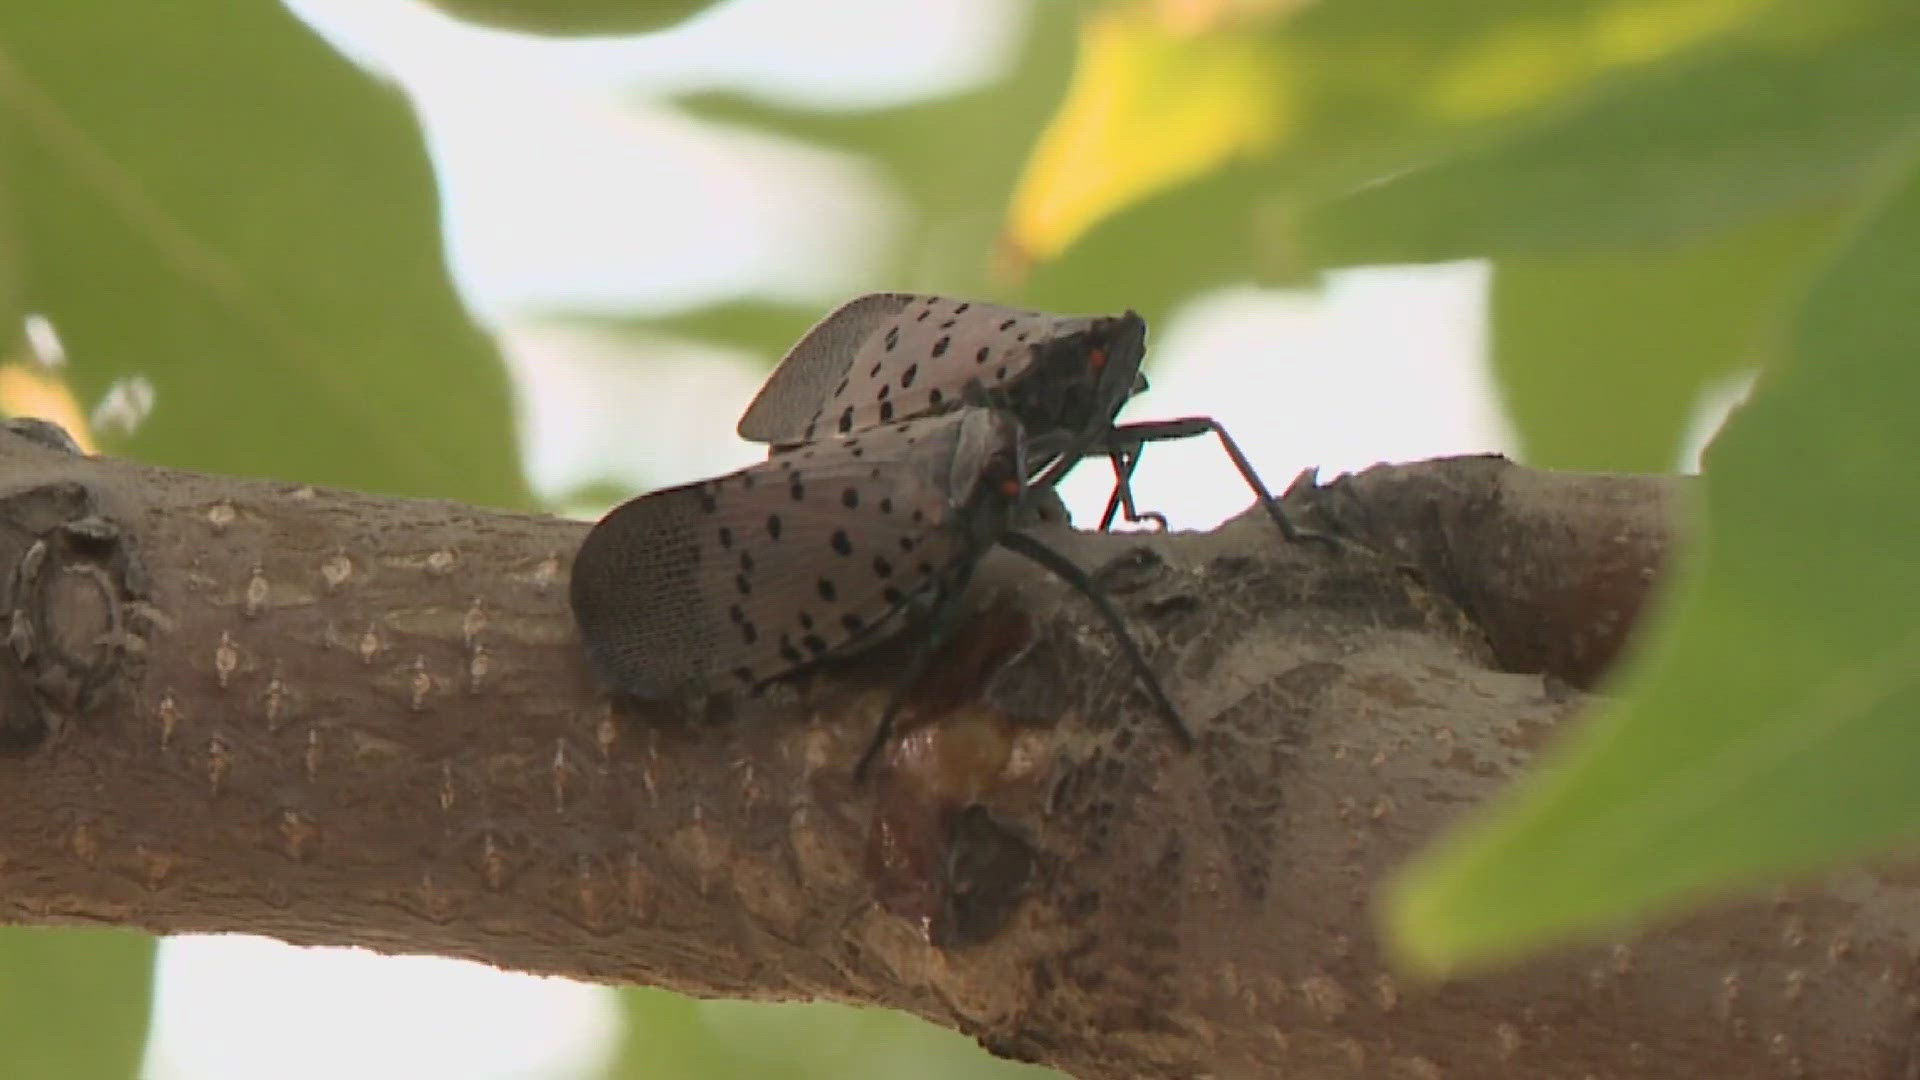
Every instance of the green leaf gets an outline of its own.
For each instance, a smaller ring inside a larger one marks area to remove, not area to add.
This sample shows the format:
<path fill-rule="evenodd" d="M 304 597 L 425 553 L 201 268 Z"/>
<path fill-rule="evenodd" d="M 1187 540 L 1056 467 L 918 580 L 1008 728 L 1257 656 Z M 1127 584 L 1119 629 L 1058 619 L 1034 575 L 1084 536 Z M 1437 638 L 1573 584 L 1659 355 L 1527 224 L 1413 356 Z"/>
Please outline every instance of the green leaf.
<path fill-rule="evenodd" d="M 1580 96 L 1521 130 L 1314 207 L 1302 221 L 1302 241 L 1319 265 L 1433 261 L 1485 255 L 1569 253 L 1629 244 L 1672 243 L 1788 211 L 1852 204 L 1884 150 L 1920 112 L 1920 28 L 1905 9 L 1870 10 L 1856 17 L 1802 23 L 1782 17 L 1765 20 L 1718 44 L 1614 80 L 1593 97 Z"/>
<path fill-rule="evenodd" d="M 144 379 L 152 386 L 153 412 L 131 437 L 100 431 L 106 451 L 184 467 L 504 504 L 526 501 L 515 458 L 504 371 L 491 342 L 472 322 L 451 287 L 443 260 L 436 190 L 418 129 L 406 102 L 337 55 L 280 5 L 221 0 L 89 0 L 87 4 L 0 3 L 0 217 L 13 227 L 22 306 L 49 316 L 63 338 L 75 388 L 89 406 L 122 380 Z"/>
<path fill-rule="evenodd" d="M 668 28 L 710 7 L 716 0 L 426 0 L 430 5 L 469 22 L 488 27 L 549 36 L 632 35 Z"/>
<path fill-rule="evenodd" d="M 1222 41 L 1238 41 L 1239 51 L 1271 58 L 1269 78 L 1239 80 L 1239 111 L 1260 117 L 1258 146 L 1242 140 L 1234 169 L 1253 170 L 1261 182 L 1231 194 L 1197 185 L 1165 201 L 1157 212 L 1170 217 L 1176 205 L 1206 241 L 1166 250 L 1133 252 L 1132 259 L 1154 265 L 1225 261 L 1254 268 L 1263 278 L 1296 278 L 1312 268 L 1349 261 L 1312 245 L 1317 234 L 1299 235 L 1318 207 L 1391 176 L 1430 165 L 1554 112 L 1613 81 L 1698 49 L 1741 26 L 1766 6 L 1753 0 L 1687 0 L 1657 5 L 1581 0 L 1544 4 L 1513 0 L 1477 0 L 1415 5 L 1378 0 L 1300 7 L 1217 9 L 1214 19 L 1165 4 L 1158 31 L 1169 50 L 1205 43 L 1232 56 Z M 1045 251 L 1056 231 L 1081 242 L 1078 227 L 1094 194 L 1105 192 L 1108 216 L 1084 235 L 1087 243 L 1137 212 L 1112 195 L 1147 196 L 1153 187 L 1105 177 L 1111 169 L 1131 173 L 1166 139 L 1154 131 L 1167 123 L 1165 95 L 1133 93 L 1131 69 L 1115 62 L 1091 29 L 1083 44 L 1074 90 L 1037 153 L 1023 204 L 1064 208 L 1044 229 L 1017 218 L 1014 235 Z M 1113 264 L 1112 246 L 1079 260 L 1073 247 L 1061 258 L 1071 276 Z M 1079 159 L 1063 160 L 1058 148 L 1067 131 L 1081 131 Z M 1210 242 L 1228 230 L 1211 225 L 1214 217 L 1232 223 L 1231 240 L 1222 248 Z"/>
<path fill-rule="evenodd" d="M 1913 410 L 1920 397 L 1920 319 L 1911 291 L 1920 274 L 1920 173 L 1908 155 L 1895 190 L 1821 279 L 1794 325 L 1788 353 L 1707 454 L 1704 528 L 1673 595 L 1617 689 L 1618 701 L 1600 707 L 1563 751 L 1517 791 L 1417 862 L 1392 892 L 1391 927 L 1405 956 L 1422 967 L 1439 969 L 1506 956 L 1567 936 L 1597 932 L 1699 899 L 1908 845 L 1920 834 L 1920 793 L 1911 764 L 1920 758 L 1920 485 L 1920 429 Z"/>
<path fill-rule="evenodd" d="M 1626 245 L 1605 252 L 1501 259 L 1496 265 L 1492 291 L 1493 366 L 1510 416 L 1519 432 L 1525 461 L 1541 467 L 1593 471 L 1661 472 L 1674 469 L 1702 395 L 1737 372 L 1756 367 L 1771 346 L 1813 268 L 1831 249 L 1842 220 L 1831 214 L 1796 214 L 1760 221 L 1736 230 L 1677 243 Z"/>
<path fill-rule="evenodd" d="M 617 994 L 624 1022 L 623 1037 L 603 1073 L 607 1080 L 673 1080 L 680 1077 L 700 1077 L 720 1080 L 729 1074 L 723 1070 L 727 1049 L 717 1046 L 701 1026 L 698 1000 L 651 987 L 624 987 Z"/>
<path fill-rule="evenodd" d="M 904 1013 L 828 1003 L 698 1001 L 653 988 L 625 988 L 619 993 L 627 1021 L 626 1037 L 604 1074 L 610 1080 L 751 1080 L 772 1075 L 797 1080 L 882 1080 L 909 1075 L 930 1080 L 1044 1080 L 1061 1075 L 1053 1070 L 995 1059 L 970 1040 Z"/>
<path fill-rule="evenodd" d="M 1267 213 L 1269 180 L 1256 166 L 1236 164 L 1222 167 L 1192 183 L 1152 196 L 1095 226 L 1058 259 L 1035 265 L 1023 285 L 1033 306 L 1047 310 L 1085 312 L 1131 308 L 1145 317 L 1150 327 L 1162 324 L 1183 304 L 1201 292 L 1247 281 L 1300 283 L 1307 275 L 1284 234 L 1288 227 L 1284 216 Z"/>
<path fill-rule="evenodd" d="M 122 931 L 56 930 L 33 927 L 0 927 L 0 1045 L 7 1075 L 23 1077 L 59 1077 L 65 1080 L 121 1080 L 138 1075 L 146 1044 L 152 1000 L 152 976 L 157 940 L 148 935 Z"/>

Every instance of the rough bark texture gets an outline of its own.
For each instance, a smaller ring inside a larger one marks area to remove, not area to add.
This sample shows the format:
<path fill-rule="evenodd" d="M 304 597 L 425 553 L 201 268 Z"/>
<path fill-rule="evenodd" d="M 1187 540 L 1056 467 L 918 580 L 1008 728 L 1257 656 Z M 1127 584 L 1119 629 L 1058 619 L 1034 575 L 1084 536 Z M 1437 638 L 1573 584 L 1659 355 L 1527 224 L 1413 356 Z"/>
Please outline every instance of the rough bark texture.
<path fill-rule="evenodd" d="M 1379 468 L 1320 488 L 1297 484 L 1288 505 L 1386 555 L 1280 544 L 1266 520 L 1246 516 L 1208 535 L 1054 536 L 1111 591 L 1201 740 L 1179 752 L 1083 601 L 1013 559 L 990 559 L 975 588 L 979 609 L 913 697 L 908 729 L 865 787 L 848 780 L 900 653 L 889 649 L 755 699 L 716 698 L 667 707 L 607 702 L 584 669 L 565 600 L 568 560 L 585 524 L 92 460 L 0 432 L 0 573 L 10 646 L 0 652 L 1 919 L 270 934 L 290 941 L 462 956 L 514 968 L 737 997 L 838 999 L 901 1007 L 975 1035 L 992 1049 L 1090 1077 L 1911 1077 L 1916 887 L 1898 874 L 1865 872 L 1506 972 L 1430 986 L 1405 983 L 1385 965 L 1369 910 L 1377 881 L 1423 841 L 1527 767 L 1616 652 L 1669 545 L 1673 483 L 1640 478 L 1545 475 L 1483 457 Z"/>

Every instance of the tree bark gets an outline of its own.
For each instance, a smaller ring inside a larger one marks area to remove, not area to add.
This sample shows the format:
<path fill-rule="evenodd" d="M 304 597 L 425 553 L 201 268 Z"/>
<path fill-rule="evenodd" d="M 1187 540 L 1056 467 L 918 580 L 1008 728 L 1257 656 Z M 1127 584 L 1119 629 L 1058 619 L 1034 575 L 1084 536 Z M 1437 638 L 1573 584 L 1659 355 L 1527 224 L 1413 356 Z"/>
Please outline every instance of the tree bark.
<path fill-rule="evenodd" d="M 1677 480 L 1544 474 L 1486 457 L 1385 467 L 1287 495 L 1296 514 L 1358 542 L 1350 551 L 1282 543 L 1265 517 L 1244 516 L 1209 534 L 1046 534 L 1091 571 L 1130 622 L 1200 743 L 1182 752 L 1085 601 L 1016 559 L 988 556 L 962 630 L 910 696 L 904 727 L 867 785 L 849 779 L 907 646 L 897 643 L 752 698 L 717 697 L 668 705 L 608 701 L 585 668 L 567 606 L 567 569 L 584 523 L 96 460 L 0 432 L 0 571 L 10 647 L 0 650 L 0 919 L 269 934 L 288 941 L 458 956 L 513 968 L 731 997 L 832 999 L 900 1007 L 976 1036 L 992 1050 L 1090 1077 L 1886 1077 L 1914 1075 L 1914 887 L 1897 873 L 1867 870 L 1500 972 L 1427 986 L 1387 966 L 1371 919 L 1375 885 L 1410 852 L 1532 762 L 1616 655 L 1672 542 Z"/>

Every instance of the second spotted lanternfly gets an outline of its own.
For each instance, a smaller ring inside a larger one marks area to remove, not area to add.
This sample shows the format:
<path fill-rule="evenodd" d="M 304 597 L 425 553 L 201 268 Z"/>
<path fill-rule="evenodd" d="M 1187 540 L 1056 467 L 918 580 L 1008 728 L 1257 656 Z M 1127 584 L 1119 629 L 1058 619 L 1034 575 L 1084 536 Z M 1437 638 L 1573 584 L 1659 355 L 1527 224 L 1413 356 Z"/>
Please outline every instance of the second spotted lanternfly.
<path fill-rule="evenodd" d="M 1164 718 L 1186 744 L 1191 738 L 1118 616 L 1071 561 L 1011 527 L 1027 496 L 1027 435 L 1013 416 L 996 408 L 967 408 L 812 443 L 728 475 L 643 495 L 616 508 L 592 528 L 575 559 L 570 595 L 581 636 L 596 669 L 619 692 L 650 699 L 730 688 L 752 690 L 820 661 L 857 653 L 914 624 L 927 634 L 900 685 L 904 690 L 945 632 L 958 598 L 980 556 L 997 543 L 1040 564 L 1084 592 L 1113 630 Z M 891 704 L 858 772 L 884 739 L 897 701 Z"/>
<path fill-rule="evenodd" d="M 929 295 L 878 292 L 847 302 L 818 323 L 787 353 L 738 422 L 742 438 L 770 444 L 776 452 L 822 438 L 855 433 L 898 420 L 942 413 L 969 404 L 991 404 L 1009 411 L 1033 440 L 1050 442 L 1053 452 L 1034 455 L 1028 476 L 1037 488 L 1051 488 L 1083 455 L 1104 454 L 1112 459 L 1117 483 L 1100 525 L 1104 530 L 1121 511 L 1129 521 L 1149 519 L 1166 526 L 1163 516 L 1135 511 L 1129 482 L 1144 443 L 1215 433 L 1269 516 L 1290 540 L 1301 537 L 1227 432 L 1208 416 L 1116 425 L 1115 417 L 1127 400 L 1147 387 L 1140 370 L 1145 350 L 1146 323 L 1132 311 L 1116 316 L 1062 316 Z"/>

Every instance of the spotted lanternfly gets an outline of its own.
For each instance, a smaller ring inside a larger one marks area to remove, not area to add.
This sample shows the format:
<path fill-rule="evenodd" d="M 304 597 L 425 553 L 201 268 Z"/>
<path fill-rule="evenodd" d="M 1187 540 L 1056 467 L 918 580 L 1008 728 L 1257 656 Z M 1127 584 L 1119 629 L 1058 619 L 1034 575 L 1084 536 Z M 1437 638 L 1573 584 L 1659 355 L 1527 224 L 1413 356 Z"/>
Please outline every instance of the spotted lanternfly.
<path fill-rule="evenodd" d="M 648 699 L 727 689 L 752 691 L 818 662 L 857 653 L 914 626 L 925 635 L 899 687 L 910 686 L 955 612 L 954 604 L 982 554 L 997 543 L 1042 565 L 1084 593 L 1112 627 L 1162 715 L 1186 744 L 1192 740 L 1117 614 L 1070 560 L 1010 526 L 1027 495 L 1024 430 L 1009 413 L 992 408 L 970 407 L 811 443 L 731 474 L 643 495 L 616 508 L 591 529 L 575 558 L 569 595 L 583 642 L 596 670 L 617 692 Z M 858 772 L 884 741 L 895 706 L 890 706 Z"/>
<path fill-rule="evenodd" d="M 1145 322 L 1136 314 L 1070 317 L 921 294 L 875 293 L 847 302 L 816 325 L 787 353 L 740 420 L 737 433 L 780 450 L 897 421 L 947 412 L 968 405 L 990 404 L 1010 412 L 1035 443 L 1052 451 L 1034 454 L 1028 479 L 1036 489 L 1050 488 L 1085 455 L 1104 454 L 1112 460 L 1117 482 L 1100 528 L 1122 511 L 1128 521 L 1153 520 L 1165 527 L 1162 515 L 1135 510 L 1129 482 L 1144 443 L 1215 432 L 1269 515 L 1290 539 L 1301 536 L 1224 430 L 1208 417 L 1116 425 L 1115 416 L 1128 399 L 1148 387 L 1140 369 L 1145 353 Z"/>
<path fill-rule="evenodd" d="M 1029 433 L 1104 429 L 1127 397 L 1146 388 L 1139 369 L 1144 355 L 1145 323 L 1136 315 L 1067 317 L 926 295 L 881 292 L 852 300 L 824 318 L 787 353 L 740 420 L 737 431 L 744 438 L 782 448 L 914 417 L 947 412 L 968 403 L 970 385 L 1013 415 Z"/>

